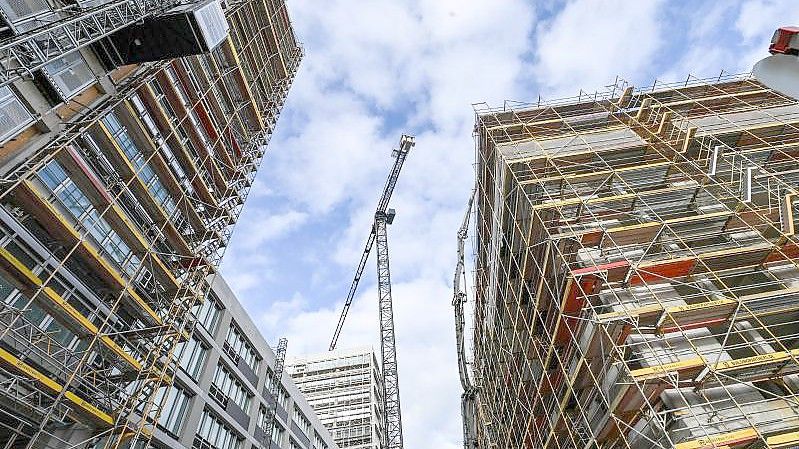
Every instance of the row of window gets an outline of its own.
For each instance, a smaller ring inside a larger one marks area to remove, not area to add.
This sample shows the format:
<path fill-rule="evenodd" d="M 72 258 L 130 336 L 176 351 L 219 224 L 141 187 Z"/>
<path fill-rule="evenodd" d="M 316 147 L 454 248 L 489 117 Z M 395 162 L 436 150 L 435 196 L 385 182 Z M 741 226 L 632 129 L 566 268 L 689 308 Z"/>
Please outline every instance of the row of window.
<path fill-rule="evenodd" d="M 236 404 L 236 405 L 247 414 L 252 396 L 240 381 L 222 365 L 220 363 L 216 368 L 213 379 L 210 393 L 217 400 L 224 404 L 229 400 Z"/>
<path fill-rule="evenodd" d="M 240 359 L 256 374 L 261 360 L 251 343 L 244 337 L 239 329 L 235 324 L 231 324 L 223 346 L 225 350 L 237 364 Z"/>
<path fill-rule="evenodd" d="M 267 367 L 267 376 L 264 387 L 264 396 L 272 396 L 272 391 L 277 391 L 277 402 L 282 406 L 284 410 L 287 410 L 289 395 L 285 388 L 280 383 L 279 387 L 276 383 L 276 379 L 274 373 L 270 367 Z"/>
<path fill-rule="evenodd" d="M 229 425 L 210 411 L 205 408 L 199 424 L 193 445 L 194 449 L 239 449 L 243 440 Z M 180 434 L 181 427 L 190 409 L 191 396 L 179 386 L 162 387 L 155 398 L 155 404 L 163 402 L 162 410 L 158 423 L 166 431 L 176 437 Z M 311 430 L 310 424 L 301 412 L 295 408 L 295 419 L 301 429 L 309 435 L 313 435 L 314 449 L 328 449 L 327 445 L 319 434 Z M 286 437 L 286 430 L 278 422 L 273 420 L 273 426 L 272 441 L 281 447 Z M 259 409 L 257 425 L 263 430 L 267 415 L 265 409 L 262 405 Z M 296 444 L 292 439 L 291 444 Z"/>
<path fill-rule="evenodd" d="M 159 425 L 169 432 L 174 435 L 179 435 L 180 429 L 189 407 L 189 402 L 191 398 L 183 389 L 173 384 L 170 388 L 162 408 L 161 414 L 159 418 Z M 156 404 L 160 403 L 167 388 L 163 386 L 159 391 L 155 399 Z"/>
<path fill-rule="evenodd" d="M 94 239 L 102 254 L 115 263 L 128 275 L 133 276 L 141 264 L 140 258 L 136 256 L 119 234 L 115 231 L 101 214 L 92 204 L 88 197 L 67 174 L 59 162 L 52 160 L 38 172 L 39 178 L 58 200 L 53 202 L 63 207 L 70 216 L 86 230 L 89 235 Z"/>
<path fill-rule="evenodd" d="M 218 326 L 223 308 L 221 302 L 213 292 L 209 291 L 204 300 L 201 304 L 194 306 L 193 311 L 198 323 L 211 335 L 214 336 Z"/>
<path fill-rule="evenodd" d="M 134 93 L 129 99 L 137 115 L 141 120 L 164 160 L 167 166 L 188 197 L 197 198 L 195 191 L 183 168 L 178 161 L 171 147 L 163 137 L 155 121 L 138 94 Z M 173 223 L 182 235 L 187 236 L 192 236 L 195 232 L 180 210 L 176 210 L 174 214 Z"/>
<path fill-rule="evenodd" d="M 301 410 L 295 405 L 293 409 L 292 419 L 298 426 L 303 433 L 310 438 L 312 429 L 311 422 L 305 416 Z"/>
<path fill-rule="evenodd" d="M 167 216 L 172 218 L 177 208 L 175 201 L 162 183 L 149 163 L 149 157 L 145 156 L 141 150 L 132 139 L 126 127 L 122 124 L 114 113 L 110 111 L 102 120 L 112 137 L 120 147 L 127 158 L 135 168 L 137 175 L 148 190 L 151 195 L 165 211 Z"/>
<path fill-rule="evenodd" d="M 222 420 L 206 409 L 203 413 L 193 444 L 193 449 L 239 449 L 242 444 L 242 438 Z"/>

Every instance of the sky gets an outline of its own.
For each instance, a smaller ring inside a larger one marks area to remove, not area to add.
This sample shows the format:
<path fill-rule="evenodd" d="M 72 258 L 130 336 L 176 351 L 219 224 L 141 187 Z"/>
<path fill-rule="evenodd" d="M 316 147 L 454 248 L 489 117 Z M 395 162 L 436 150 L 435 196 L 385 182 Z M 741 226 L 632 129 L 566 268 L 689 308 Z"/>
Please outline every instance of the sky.
<path fill-rule="evenodd" d="M 637 86 L 652 86 L 654 81 L 684 81 L 688 75 L 713 78 L 722 73 L 748 72 L 755 61 L 764 57 L 773 31 L 780 25 L 799 25 L 799 11 L 794 0 L 749 0 L 745 1 L 579 0 L 566 1 L 468 0 L 288 0 L 287 7 L 305 55 L 264 161 L 232 239 L 221 271 L 270 344 L 288 336 L 288 356 L 326 351 L 371 226 L 374 210 L 393 161 L 390 156 L 403 133 L 416 136 L 391 203 L 398 216 L 388 230 L 405 447 L 448 449 L 462 446 L 451 284 L 455 266 L 456 234 L 474 181 L 473 103 L 501 107 L 506 100 L 531 101 L 559 98 L 603 89 L 619 76 Z M 375 256 L 369 262 L 338 344 L 343 348 L 371 344 L 379 354 Z"/>

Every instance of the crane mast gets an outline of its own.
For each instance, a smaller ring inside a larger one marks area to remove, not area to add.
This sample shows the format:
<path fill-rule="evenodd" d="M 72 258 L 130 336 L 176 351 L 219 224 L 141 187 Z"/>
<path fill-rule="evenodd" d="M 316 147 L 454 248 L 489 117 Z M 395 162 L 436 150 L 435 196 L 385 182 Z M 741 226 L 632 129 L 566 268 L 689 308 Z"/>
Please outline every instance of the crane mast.
<path fill-rule="evenodd" d="M 262 439 L 262 445 L 267 448 L 271 447 L 271 443 L 274 429 L 274 420 L 280 389 L 287 347 L 287 338 L 281 338 L 278 343 L 275 353 L 274 382 L 270 385 L 270 394 L 273 396 L 274 404 L 267 404 L 263 425 L 264 435 Z"/>
<path fill-rule="evenodd" d="M 377 272 L 381 344 L 382 382 L 385 432 L 381 447 L 385 449 L 403 449 L 403 442 L 398 375 L 391 289 L 387 226 L 393 222 L 395 211 L 387 207 L 395 187 L 401 170 L 408 153 L 415 143 L 413 136 L 403 135 L 400 141 L 399 149 L 392 152 L 395 161 L 385 185 L 374 216 L 374 221 L 347 297 L 329 349 L 334 350 L 372 248 L 376 243 L 377 249 Z"/>

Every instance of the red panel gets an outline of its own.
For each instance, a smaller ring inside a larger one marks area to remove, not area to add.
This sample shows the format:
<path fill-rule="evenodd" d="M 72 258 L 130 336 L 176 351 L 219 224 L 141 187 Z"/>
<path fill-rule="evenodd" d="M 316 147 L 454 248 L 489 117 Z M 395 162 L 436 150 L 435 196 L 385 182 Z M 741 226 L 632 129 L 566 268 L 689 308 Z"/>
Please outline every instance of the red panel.
<path fill-rule="evenodd" d="M 799 28 L 785 26 L 787 27 L 780 27 L 775 33 L 775 35 L 769 47 L 769 52 L 773 54 L 779 53 L 782 54 L 792 54 L 794 49 L 790 49 L 790 42 L 793 37 L 799 33 Z"/>
<path fill-rule="evenodd" d="M 615 262 L 608 263 L 596 266 L 587 267 L 574 270 L 572 272 L 575 277 L 577 276 L 596 273 L 604 271 L 608 271 L 619 268 L 624 268 L 629 266 L 628 262 L 623 260 Z"/>
<path fill-rule="evenodd" d="M 784 260 L 794 260 L 799 258 L 799 246 L 795 243 L 785 243 L 782 247 L 771 252 L 764 262 L 766 263 Z"/>
<path fill-rule="evenodd" d="M 238 158 L 242 157 L 242 153 L 239 145 L 237 141 L 233 135 L 231 129 L 227 127 L 227 133 L 235 153 Z"/>
<path fill-rule="evenodd" d="M 603 234 L 603 230 L 596 230 L 583 234 L 581 239 L 581 243 L 586 246 L 596 246 L 600 241 Z"/>
<path fill-rule="evenodd" d="M 624 325 L 620 334 L 616 341 L 616 345 L 620 346 L 623 345 L 626 339 L 630 334 L 632 330 L 632 326 L 630 325 Z"/>
<path fill-rule="evenodd" d="M 78 166 L 98 192 L 110 205 L 113 201 L 105 187 L 88 167 L 72 145 L 67 145 L 66 148 L 69 154 L 73 160 Z"/>
<path fill-rule="evenodd" d="M 582 278 L 579 283 L 579 288 L 576 287 L 574 282 L 568 283 L 570 290 L 566 293 L 564 301 L 562 305 L 562 315 L 579 315 L 579 313 L 585 305 L 586 297 L 594 292 L 599 282 L 596 276 L 589 275 Z M 566 344 L 569 340 L 570 335 L 576 332 L 580 323 L 579 319 L 572 317 L 566 317 L 562 316 L 563 324 L 558 328 L 558 332 L 555 338 L 555 343 L 561 345 Z"/>
<path fill-rule="evenodd" d="M 199 117 L 202 124 L 211 140 L 215 141 L 219 138 L 215 128 L 211 122 L 210 118 L 202 103 L 198 103 L 195 107 L 195 111 L 196 111 Z"/>
<path fill-rule="evenodd" d="M 199 257 L 195 257 L 187 260 L 181 260 L 180 265 L 188 269 L 199 266 L 206 265 L 207 265 L 207 261 L 203 258 Z"/>
<path fill-rule="evenodd" d="M 696 263 L 696 259 L 685 259 L 674 261 L 665 261 L 661 263 L 653 265 L 649 265 L 636 271 L 630 279 L 630 285 L 636 285 L 651 281 L 661 281 L 664 279 L 674 279 L 686 276 L 691 273 Z"/>

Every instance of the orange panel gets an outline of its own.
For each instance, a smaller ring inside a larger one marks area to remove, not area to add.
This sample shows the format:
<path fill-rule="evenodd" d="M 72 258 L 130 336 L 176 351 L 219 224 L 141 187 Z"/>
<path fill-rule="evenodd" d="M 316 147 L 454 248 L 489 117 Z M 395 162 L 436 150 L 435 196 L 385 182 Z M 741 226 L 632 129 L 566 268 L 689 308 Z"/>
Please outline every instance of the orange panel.
<path fill-rule="evenodd" d="M 237 141 L 233 135 L 232 132 L 231 128 L 226 129 L 228 137 L 231 143 L 237 158 L 240 158 L 242 155 L 241 149 Z"/>
<path fill-rule="evenodd" d="M 600 241 L 603 234 L 603 230 L 596 230 L 583 234 L 581 239 L 581 243 L 586 246 L 596 246 Z"/>

